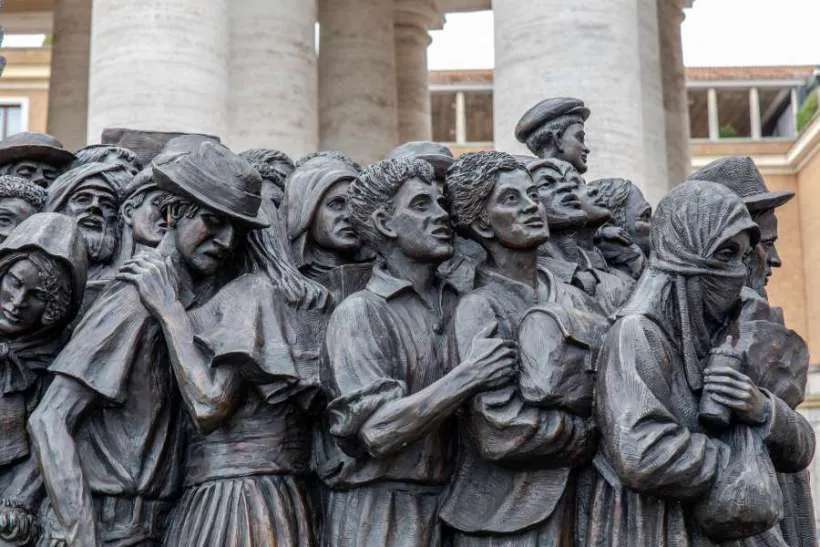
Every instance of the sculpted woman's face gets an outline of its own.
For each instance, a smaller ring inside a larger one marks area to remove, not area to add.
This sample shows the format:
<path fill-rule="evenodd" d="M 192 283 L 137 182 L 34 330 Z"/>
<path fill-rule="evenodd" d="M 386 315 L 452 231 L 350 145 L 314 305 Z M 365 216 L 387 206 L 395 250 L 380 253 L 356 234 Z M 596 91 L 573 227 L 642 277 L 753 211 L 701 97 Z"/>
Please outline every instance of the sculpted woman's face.
<path fill-rule="evenodd" d="M 47 294 L 41 289 L 41 272 L 37 265 L 27 259 L 21 259 L 12 265 L 0 281 L 0 334 L 11 335 L 33 330 L 41 325 L 42 319 L 47 303 Z"/>
<path fill-rule="evenodd" d="M 746 281 L 745 277 L 727 277 L 714 275 L 703 275 L 703 286 L 704 310 L 709 320 L 716 324 L 722 323 L 726 317 L 737 304 L 742 289 Z M 713 253 L 711 257 L 725 264 L 727 270 L 737 269 L 741 268 L 745 270 L 744 260 L 751 251 L 751 239 L 749 233 L 744 231 L 722 242 Z"/>
<path fill-rule="evenodd" d="M 311 227 L 311 236 L 316 245 L 324 249 L 337 252 L 347 252 L 357 249 L 360 243 L 350 221 L 347 193 L 351 181 L 344 180 L 335 183 L 325 192 L 316 210 Z"/>

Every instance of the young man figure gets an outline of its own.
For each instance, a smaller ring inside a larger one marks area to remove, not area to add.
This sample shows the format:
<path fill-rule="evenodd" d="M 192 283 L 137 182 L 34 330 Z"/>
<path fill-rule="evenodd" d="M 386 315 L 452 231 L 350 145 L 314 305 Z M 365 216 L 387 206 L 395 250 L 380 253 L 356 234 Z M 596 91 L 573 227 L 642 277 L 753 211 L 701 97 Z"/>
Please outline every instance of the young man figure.
<path fill-rule="evenodd" d="M 463 415 L 466 423 L 459 429 L 466 434 L 460 465 L 442 505 L 441 519 L 455 530 L 454 545 L 462 547 L 503 545 L 557 547 L 572 545 L 575 472 L 572 467 L 589 463 L 596 446 L 595 424 L 587 412 L 587 418 L 546 404 L 535 405 L 523 395 L 518 380 L 480 394 L 469 403 Z M 460 354 L 470 349 L 487 331 L 496 328 L 501 338 L 516 339 L 523 315 L 533 306 L 552 305 L 554 317 L 571 331 L 573 323 L 564 318 L 577 310 L 561 306 L 560 287 L 547 271 L 537 267 L 538 249 L 549 237 L 546 217 L 536 186 L 528 172 L 512 156 L 499 152 L 481 152 L 462 155 L 448 172 L 447 185 L 454 225 L 462 234 L 480 243 L 487 252 L 487 259 L 477 270 L 476 289 L 461 299 L 454 317 L 455 337 Z M 561 331 L 543 331 L 538 336 L 550 337 Z M 556 337 L 553 345 L 563 344 L 563 338 Z"/>
<path fill-rule="evenodd" d="M 182 457 L 181 405 L 170 362 L 165 330 L 180 324 L 161 324 L 155 317 L 159 310 L 187 310 L 207 302 L 229 274 L 234 252 L 243 242 L 248 230 L 266 224 L 259 214 L 261 180 L 248 164 L 222 146 L 206 141 L 191 152 L 175 155 L 153 165 L 162 189 L 171 193 L 163 203 L 163 211 L 170 222 L 169 229 L 155 252 L 166 262 L 174 285 L 173 299 L 148 298 L 127 279 L 113 280 L 77 326 L 72 338 L 50 367 L 56 376 L 30 420 L 30 432 L 40 461 L 50 503 L 46 510 L 45 540 L 47 545 L 123 545 L 160 545 L 168 512 L 179 492 Z M 153 295 L 168 295 L 156 281 L 147 284 Z M 139 275 L 133 263 L 118 274 Z"/>
<path fill-rule="evenodd" d="M 0 175 L 11 175 L 23 178 L 43 188 L 47 188 L 61 173 L 65 171 L 76 158 L 72 153 L 64 149 L 63 145 L 53 136 L 43 133 L 22 132 L 10 136 L 0 142 Z"/>
<path fill-rule="evenodd" d="M 450 478 L 453 462 L 452 443 L 458 434 L 450 422 L 458 408 L 473 394 L 508 382 L 514 370 L 515 353 L 511 343 L 493 337 L 493 327 L 480 334 L 459 365 L 445 332 L 458 296 L 449 287 L 437 281 L 436 267 L 453 253 L 453 237 L 441 187 L 434 182 L 433 167 L 420 159 L 383 160 L 365 169 L 351 185 L 349 193 L 351 220 L 363 241 L 377 252 L 380 259 L 366 288 L 343 301 L 330 318 L 326 342 L 327 359 L 323 371 L 323 383 L 332 396 L 327 412 L 327 434 L 332 441 L 328 459 L 318 471 L 328 490 L 325 510 L 323 542 L 327 547 L 414 546 L 425 547 L 443 544 L 438 516 L 438 497 Z"/>

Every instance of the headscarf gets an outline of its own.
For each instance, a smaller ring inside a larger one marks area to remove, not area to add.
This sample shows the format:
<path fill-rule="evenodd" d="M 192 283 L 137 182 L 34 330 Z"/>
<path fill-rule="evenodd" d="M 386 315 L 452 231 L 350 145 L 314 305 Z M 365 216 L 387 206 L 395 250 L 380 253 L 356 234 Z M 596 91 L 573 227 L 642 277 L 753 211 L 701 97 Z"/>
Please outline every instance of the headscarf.
<path fill-rule="evenodd" d="M 351 181 L 357 177 L 359 173 L 352 165 L 335 158 L 327 156 L 317 156 L 300 165 L 292 172 L 285 185 L 285 195 L 281 206 L 285 212 L 286 231 L 294 261 L 298 268 L 308 264 L 309 258 L 305 255 L 309 228 L 323 196 L 333 184 L 342 181 Z"/>
<path fill-rule="evenodd" d="M 692 390 L 702 389 L 702 374 L 700 360 L 708 352 L 711 336 L 704 317 L 704 300 L 710 297 L 712 281 L 716 278 L 745 280 L 746 270 L 741 260 L 731 266 L 711 256 L 724 242 L 742 232 L 749 232 L 753 246 L 759 238 L 759 230 L 741 200 L 730 191 L 714 183 L 701 181 L 689 181 L 677 187 L 662 199 L 654 215 L 650 234 L 652 247 L 649 267 L 639 281 L 631 298 L 619 314 L 640 313 L 656 315 L 663 310 L 676 309 L 670 303 L 676 303 L 678 317 L 662 317 L 661 321 L 672 321 L 678 327 L 687 380 Z"/>
<path fill-rule="evenodd" d="M 133 177 L 131 173 L 124 165 L 117 163 L 89 163 L 69 170 L 58 177 L 48 188 L 48 196 L 45 207 L 45 211 L 57 212 L 63 208 L 77 189 L 90 178 L 97 178 L 102 180 L 111 190 L 119 203 L 123 189 Z"/>

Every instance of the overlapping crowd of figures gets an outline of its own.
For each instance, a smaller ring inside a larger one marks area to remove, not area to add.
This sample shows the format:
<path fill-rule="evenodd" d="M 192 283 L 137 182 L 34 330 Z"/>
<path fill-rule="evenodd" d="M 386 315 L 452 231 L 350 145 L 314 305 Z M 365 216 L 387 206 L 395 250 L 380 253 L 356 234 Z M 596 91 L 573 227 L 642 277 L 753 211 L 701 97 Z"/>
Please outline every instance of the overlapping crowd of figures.
<path fill-rule="evenodd" d="M 519 122 L 515 134 L 534 156 L 479 151 L 455 158 L 445 146 L 429 142 L 408 142 L 366 168 L 339 152 L 316 152 L 295 161 L 275 149 L 254 149 L 235 154 L 213 137 L 107 129 L 103 143 L 71 153 L 46 134 L 21 133 L 0 144 L 0 544 L 70 546 L 404 547 L 725 546 L 804 546 L 817 544 L 807 468 L 815 451 L 814 429 L 795 409 L 804 398 L 809 356 L 805 342 L 784 324 L 782 311 L 768 303 L 765 288 L 773 267 L 778 267 L 776 209 L 793 195 L 769 190 L 749 157 L 717 160 L 668 193 L 653 213 L 638 187 L 623 177 L 588 181 L 584 124 L 590 113 L 581 100 L 555 97 L 535 105 Z"/>

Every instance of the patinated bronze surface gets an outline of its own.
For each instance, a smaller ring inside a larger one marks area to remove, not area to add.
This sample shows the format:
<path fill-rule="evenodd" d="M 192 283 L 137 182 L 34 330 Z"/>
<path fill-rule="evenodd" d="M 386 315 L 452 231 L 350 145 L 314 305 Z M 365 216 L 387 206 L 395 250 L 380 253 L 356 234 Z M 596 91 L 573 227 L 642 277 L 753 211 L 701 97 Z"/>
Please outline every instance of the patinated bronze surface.
<path fill-rule="evenodd" d="M 0 545 L 78 546 L 385 547 L 816 546 L 808 467 L 815 450 L 814 429 L 795 409 L 805 397 L 809 358 L 807 345 L 784 321 L 782 310 L 767 302 L 766 283 L 780 263 L 775 210 L 793 194 L 769 191 L 750 158 L 725 158 L 701 169 L 662 200 L 655 214 L 627 173 L 587 183 L 586 121 L 591 111 L 577 98 L 543 100 L 522 116 L 515 134 L 536 156 L 481 151 L 456 157 L 444 145 L 426 141 L 401 143 L 384 160 L 365 166 L 333 150 L 310 153 L 294 162 L 282 151 L 258 147 L 236 155 L 212 136 L 123 129 L 106 130 L 102 143 L 71 153 L 46 134 L 22 133 L 0 141 Z"/>

